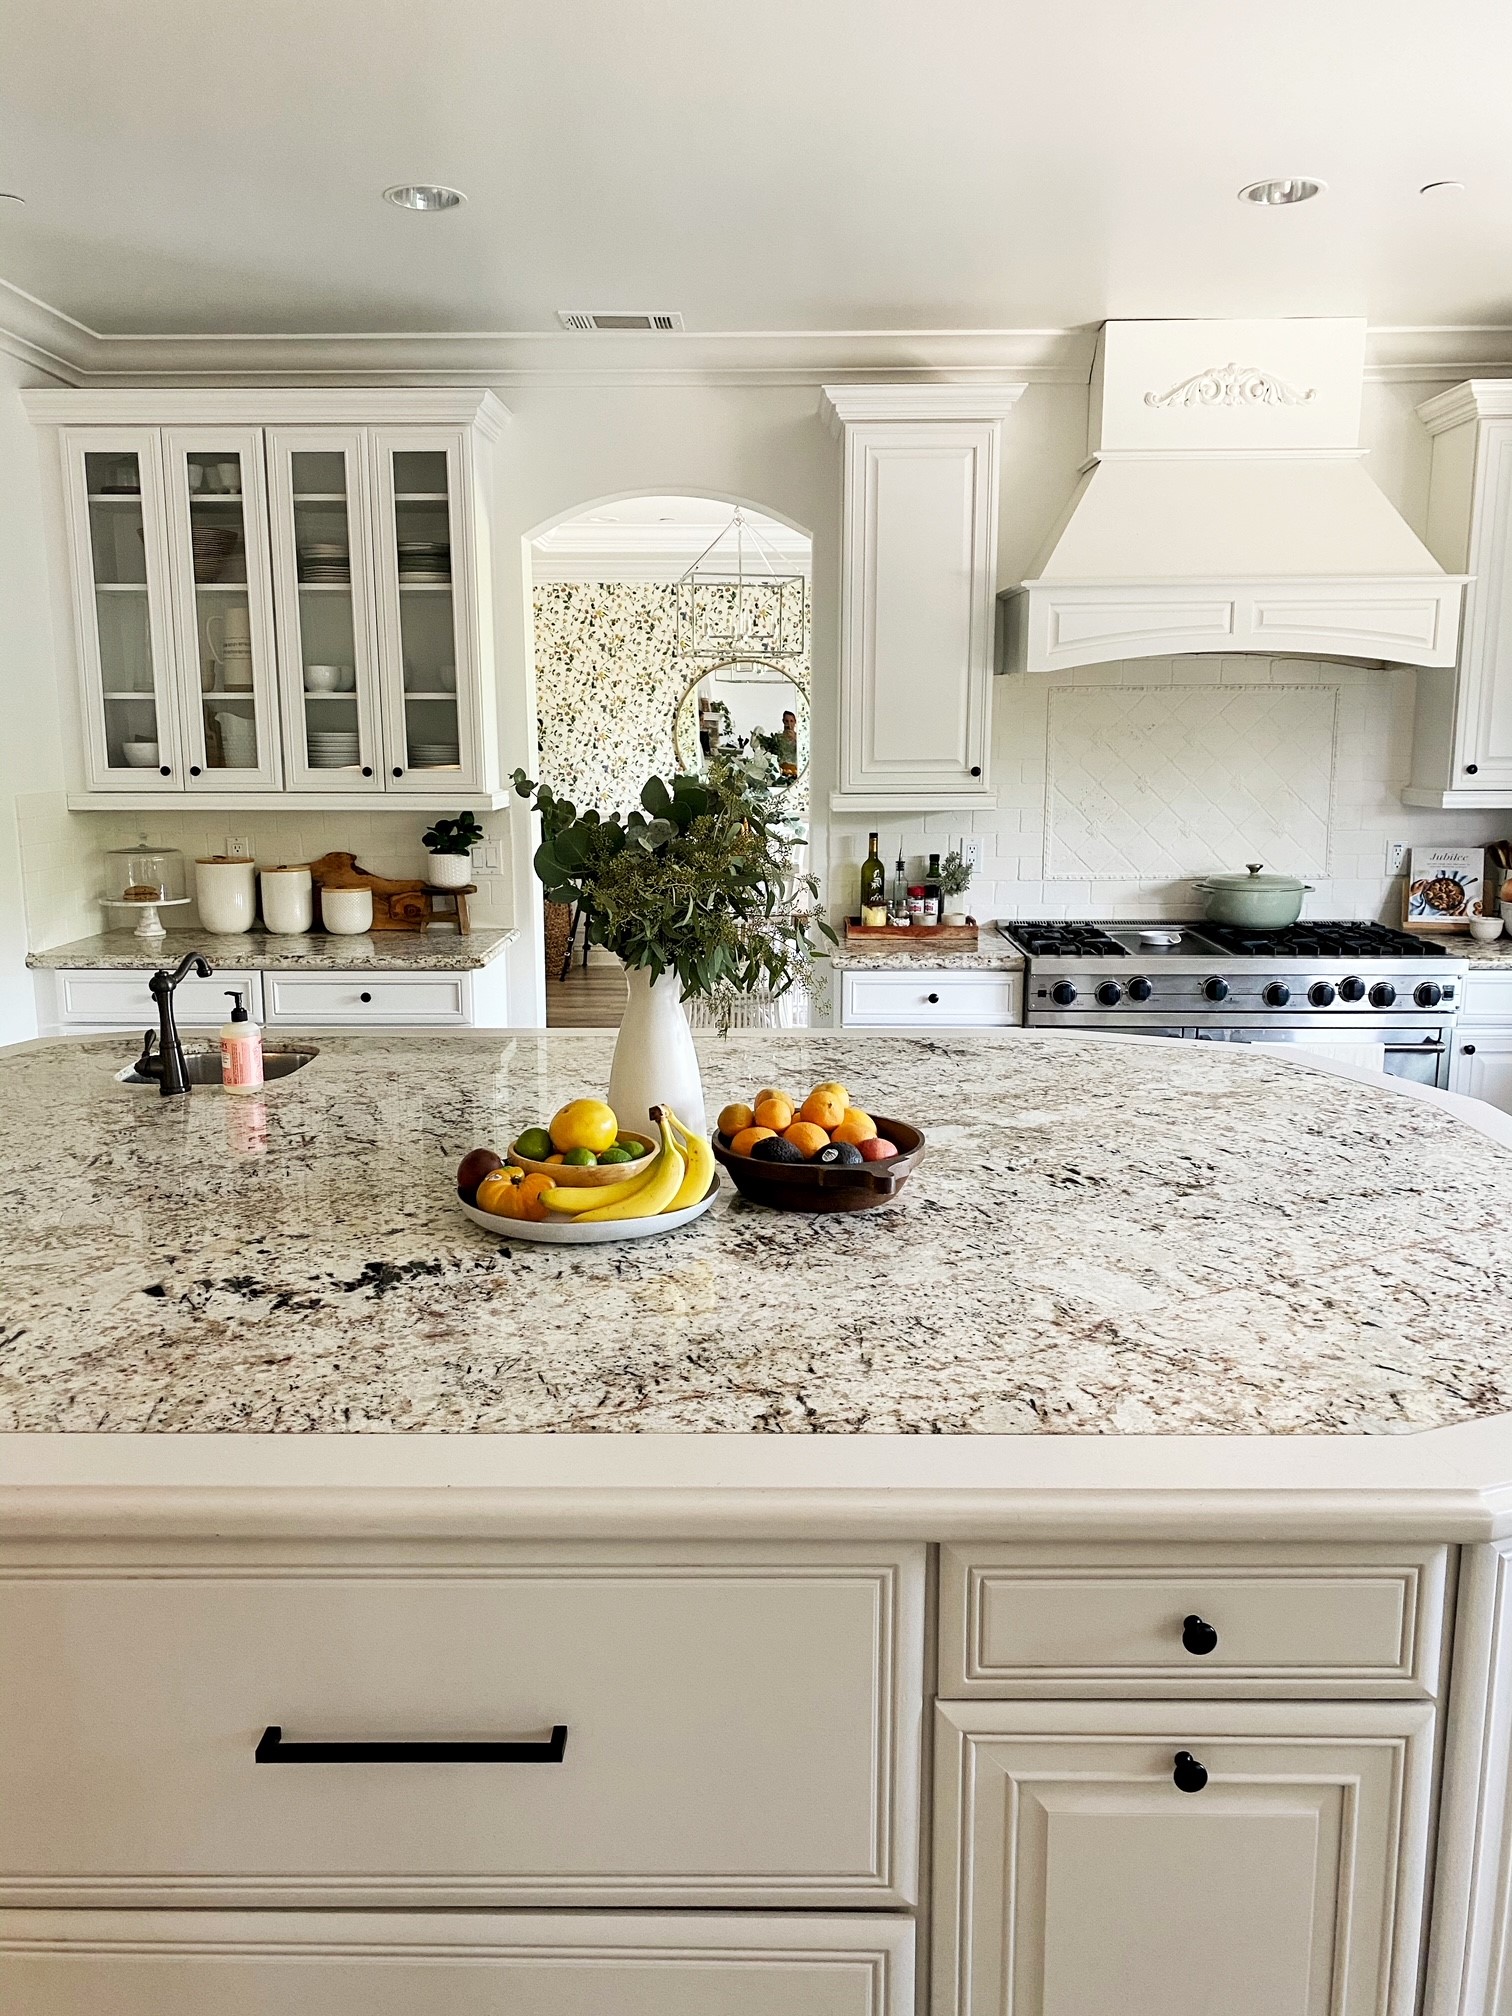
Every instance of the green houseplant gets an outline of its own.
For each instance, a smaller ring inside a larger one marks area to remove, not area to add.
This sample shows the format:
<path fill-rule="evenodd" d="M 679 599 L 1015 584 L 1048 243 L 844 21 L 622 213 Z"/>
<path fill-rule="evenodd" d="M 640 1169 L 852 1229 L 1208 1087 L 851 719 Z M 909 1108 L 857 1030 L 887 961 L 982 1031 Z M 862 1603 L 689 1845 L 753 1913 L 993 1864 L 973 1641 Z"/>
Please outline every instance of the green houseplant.
<path fill-rule="evenodd" d="M 471 880 L 471 848 L 484 838 L 483 829 L 471 812 L 464 810 L 455 819 L 439 818 L 421 837 L 430 857 L 428 878 L 432 886 L 440 888 L 465 887 Z"/>
<path fill-rule="evenodd" d="M 586 919 L 588 940 L 615 953 L 627 968 L 629 999 L 617 1046 L 608 1097 L 622 1124 L 640 1128 L 652 1103 L 670 1104 L 685 1125 L 702 1128 L 702 1091 L 682 1001 L 696 997 L 712 1002 L 723 1027 L 736 999 L 759 991 L 779 995 L 812 977 L 811 927 L 835 943 L 835 933 L 812 909 L 818 883 L 794 867 L 794 838 L 765 762 L 719 755 L 703 775 L 648 779 L 629 817 L 582 810 L 516 771 L 515 789 L 535 804 L 543 834 L 533 862 L 548 901 L 572 903 Z"/>

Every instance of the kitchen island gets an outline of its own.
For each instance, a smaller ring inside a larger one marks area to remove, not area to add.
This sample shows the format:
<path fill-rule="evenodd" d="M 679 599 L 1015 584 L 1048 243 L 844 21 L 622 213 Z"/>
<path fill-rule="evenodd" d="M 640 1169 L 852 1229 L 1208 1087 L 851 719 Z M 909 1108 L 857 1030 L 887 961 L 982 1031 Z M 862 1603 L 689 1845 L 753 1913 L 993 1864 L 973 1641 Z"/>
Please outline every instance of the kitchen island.
<path fill-rule="evenodd" d="M 666 1240 L 564 1253 L 484 1234 L 456 1209 L 454 1163 L 607 1080 L 608 1034 L 327 1035 L 314 1061 L 252 1102 L 123 1086 L 124 1038 L 29 1045 L 0 1057 L 8 1132 L 0 1217 L 0 2003 L 43 2016 L 364 2013 L 434 2005 L 468 2016 L 911 2016 L 918 1930 L 933 1948 L 928 2016 L 1085 2016 L 1111 1966 L 1134 2016 L 1207 2008 L 1174 1996 L 1198 1936 L 1254 1960 L 1223 1983 L 1229 2016 L 1481 2016 L 1500 2007 L 1512 1716 L 1512 1327 L 1496 1247 L 1512 1212 L 1512 1125 L 1467 1101 L 1225 1047 L 1011 1031 L 929 1037 L 746 1033 L 700 1039 L 709 1103 L 838 1076 L 861 1102 L 924 1127 L 930 1148 L 902 1196 L 879 1212 L 824 1219 L 772 1214 L 732 1196 Z M 520 1757 L 482 1770 L 468 1747 L 496 1737 Z M 920 1896 L 920 1827 L 934 1830 L 932 1895 Z M 298 1745 L 349 1745 L 340 1769 Z"/>

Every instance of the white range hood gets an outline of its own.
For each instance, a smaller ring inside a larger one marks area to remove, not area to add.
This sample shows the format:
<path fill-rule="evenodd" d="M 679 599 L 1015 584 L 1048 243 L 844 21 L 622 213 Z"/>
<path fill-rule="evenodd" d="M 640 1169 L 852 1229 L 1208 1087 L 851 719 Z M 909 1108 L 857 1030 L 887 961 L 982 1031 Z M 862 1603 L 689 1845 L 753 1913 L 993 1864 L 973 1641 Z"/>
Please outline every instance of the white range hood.
<path fill-rule="evenodd" d="M 1358 438 L 1365 337 L 1364 320 L 1324 319 L 1271 322 L 1116 322 L 1101 331 L 1091 387 L 1089 458 L 1077 489 L 1024 584 L 1001 596 L 1000 670 L 1030 672 L 1189 652 L 1292 654 L 1449 666 L 1456 657 L 1463 576 L 1447 574 L 1367 475 Z"/>

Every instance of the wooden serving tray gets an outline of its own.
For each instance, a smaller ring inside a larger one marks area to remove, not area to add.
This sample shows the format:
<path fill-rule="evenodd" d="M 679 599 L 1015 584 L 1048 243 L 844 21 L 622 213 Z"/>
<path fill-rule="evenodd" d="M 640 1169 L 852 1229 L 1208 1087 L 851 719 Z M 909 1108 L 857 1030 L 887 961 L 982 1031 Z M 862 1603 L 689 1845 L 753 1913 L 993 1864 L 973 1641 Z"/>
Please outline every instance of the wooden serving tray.
<path fill-rule="evenodd" d="M 455 918 L 459 935 L 469 934 L 466 898 L 477 890 L 474 883 L 442 891 L 421 880 L 386 878 L 362 869 L 351 853 L 331 852 L 308 864 L 316 888 L 369 888 L 373 897 L 373 931 L 420 931 L 436 918 Z"/>
<path fill-rule="evenodd" d="M 862 942 L 874 945 L 884 942 L 891 943 L 903 949 L 925 942 L 943 947 L 975 949 L 979 942 L 979 926 L 973 922 L 961 925 L 910 926 L 906 931 L 891 925 L 880 927 L 862 925 L 858 919 L 846 918 L 845 933 L 848 942 Z"/>

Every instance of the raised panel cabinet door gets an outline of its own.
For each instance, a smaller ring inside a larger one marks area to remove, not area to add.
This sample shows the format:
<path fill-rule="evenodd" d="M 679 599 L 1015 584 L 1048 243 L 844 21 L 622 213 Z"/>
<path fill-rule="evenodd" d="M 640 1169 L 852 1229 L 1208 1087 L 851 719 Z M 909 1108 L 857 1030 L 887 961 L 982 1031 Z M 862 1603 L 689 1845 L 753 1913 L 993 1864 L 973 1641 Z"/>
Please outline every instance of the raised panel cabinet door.
<path fill-rule="evenodd" d="M 948 804 L 957 793 L 979 798 L 987 791 L 989 703 L 994 586 L 998 425 L 997 421 L 856 425 L 847 429 L 846 564 L 842 654 L 842 793 L 886 790 Z"/>
<path fill-rule="evenodd" d="M 1474 577 L 1466 587 L 1454 739 L 1455 767 L 1449 786 L 1480 790 L 1512 788 L 1512 420 L 1492 419 L 1480 423 L 1477 444 L 1468 570 Z"/>
<path fill-rule="evenodd" d="M 287 787 L 366 797 L 383 791 L 383 755 L 377 663 L 376 560 L 367 437 L 362 429 L 273 429 L 266 436 L 276 624 Z"/>
<path fill-rule="evenodd" d="M 1129 2016 L 1411 2016 L 1415 2000 L 1426 1850 L 1433 1710 L 1410 1704 L 971 1704 L 941 1704 L 938 1722 L 934 2016 L 1082 2016 L 1115 2009 Z"/>
<path fill-rule="evenodd" d="M 0 1914 L 0 2008 L 29 2016 L 391 2016 L 913 2016 L 913 1931 L 909 1919 L 872 1916 L 593 1915 L 361 1914 L 85 1912 Z"/>
<path fill-rule="evenodd" d="M 75 615 L 85 776 L 90 790 L 180 794 L 185 784 L 177 693 L 161 436 L 151 428 L 64 428 L 60 436 Z"/>
<path fill-rule="evenodd" d="M 166 429 L 163 437 L 176 645 L 176 673 L 184 742 L 186 790 L 217 793 L 277 789 L 283 782 L 263 442 L 260 429 L 210 428 Z"/>
<path fill-rule="evenodd" d="M 1451 1089 L 1466 1096 L 1479 1099 L 1512 1114 L 1512 1028 L 1484 1028 L 1471 1025 L 1461 1029 L 1457 1035 Z"/>

